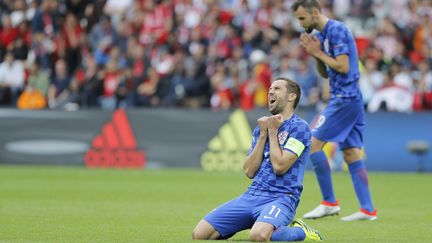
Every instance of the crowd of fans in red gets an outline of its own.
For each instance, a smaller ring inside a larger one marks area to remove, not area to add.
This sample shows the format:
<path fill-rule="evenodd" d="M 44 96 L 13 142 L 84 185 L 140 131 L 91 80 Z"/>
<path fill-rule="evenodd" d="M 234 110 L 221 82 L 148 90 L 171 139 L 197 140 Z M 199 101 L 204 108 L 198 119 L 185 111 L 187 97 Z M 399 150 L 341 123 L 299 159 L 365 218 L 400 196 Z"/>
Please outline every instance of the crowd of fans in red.
<path fill-rule="evenodd" d="M 215 109 L 228 109 L 238 107 L 248 110 L 267 106 L 267 91 L 272 79 L 278 76 L 286 76 L 298 81 L 304 93 L 299 105 L 303 107 L 318 107 L 328 97 L 328 85 L 316 73 L 313 60 L 300 47 L 298 37 L 302 30 L 292 15 L 290 8 L 292 0 L 75 0 L 3 0 L 0 4 L 1 27 L 0 32 L 0 105 L 25 109 L 61 109 L 74 110 L 85 107 L 100 107 L 106 109 L 143 106 L 152 107 L 211 107 Z M 374 0 L 328 0 L 322 2 L 324 13 L 330 17 L 345 21 L 356 36 L 362 73 L 360 83 L 367 109 L 371 112 L 382 109 L 394 111 L 431 110 L 432 103 L 432 0 L 396 0 L 392 1 Z"/>

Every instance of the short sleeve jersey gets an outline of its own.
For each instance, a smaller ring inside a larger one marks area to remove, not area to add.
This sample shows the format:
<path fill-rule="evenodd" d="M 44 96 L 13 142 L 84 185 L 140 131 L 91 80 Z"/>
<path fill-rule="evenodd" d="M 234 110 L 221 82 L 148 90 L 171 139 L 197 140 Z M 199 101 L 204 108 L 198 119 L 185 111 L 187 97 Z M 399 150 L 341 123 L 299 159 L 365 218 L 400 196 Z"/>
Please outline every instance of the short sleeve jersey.
<path fill-rule="evenodd" d="M 348 55 L 349 59 L 349 72 L 345 74 L 336 71 L 328 66 L 326 66 L 327 72 L 330 82 L 330 94 L 331 98 L 337 97 L 344 98 L 361 99 L 361 93 L 359 88 L 358 81 L 360 76 L 358 62 L 358 56 L 356 44 L 352 33 L 344 23 L 331 19 L 330 19 L 325 26 L 322 32 L 318 32 L 317 36 L 321 43 L 321 48 L 329 57 L 335 58 L 340 55 Z"/>
<path fill-rule="evenodd" d="M 278 140 L 280 148 L 291 152 L 297 155 L 297 159 L 290 169 L 284 174 L 279 176 L 274 173 L 270 158 L 270 147 L 268 137 L 266 142 L 263 154 L 263 160 L 253 179 L 252 183 L 249 187 L 247 193 L 254 195 L 276 197 L 280 196 L 282 194 L 289 194 L 299 199 L 303 188 L 302 183 L 304 175 L 305 166 L 309 151 L 311 142 L 311 132 L 308 123 L 301 118 L 294 114 L 290 119 L 284 121 L 278 130 Z M 252 144 L 248 154 L 250 154 L 256 145 L 260 132 L 259 126 L 257 126 L 253 132 Z"/>

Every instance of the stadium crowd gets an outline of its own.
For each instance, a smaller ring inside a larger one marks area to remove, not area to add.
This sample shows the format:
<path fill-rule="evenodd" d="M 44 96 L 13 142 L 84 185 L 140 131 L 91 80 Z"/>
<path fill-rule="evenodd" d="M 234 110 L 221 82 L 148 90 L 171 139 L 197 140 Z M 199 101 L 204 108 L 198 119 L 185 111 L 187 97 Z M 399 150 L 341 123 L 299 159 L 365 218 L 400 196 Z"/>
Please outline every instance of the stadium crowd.
<path fill-rule="evenodd" d="M 211 107 L 216 110 L 237 107 L 247 110 L 267 106 L 267 92 L 272 80 L 279 76 L 291 77 L 301 85 L 303 94 L 299 107 L 317 107 L 328 98 L 328 88 L 314 70 L 315 62 L 300 47 L 298 36 L 303 31 L 291 13 L 290 6 L 294 0 L 76 0 L 2 0 L 0 4 L 0 105 L 25 109 L 59 109 L 74 110 L 85 107 L 100 107 L 104 109 L 113 109 L 117 107 Z M 360 57 L 361 73 L 360 86 L 364 96 L 365 107 L 371 112 L 383 109 L 391 111 L 432 110 L 432 1 L 428 0 L 328 0 L 322 2 L 326 15 L 347 22 L 355 35 Z"/>

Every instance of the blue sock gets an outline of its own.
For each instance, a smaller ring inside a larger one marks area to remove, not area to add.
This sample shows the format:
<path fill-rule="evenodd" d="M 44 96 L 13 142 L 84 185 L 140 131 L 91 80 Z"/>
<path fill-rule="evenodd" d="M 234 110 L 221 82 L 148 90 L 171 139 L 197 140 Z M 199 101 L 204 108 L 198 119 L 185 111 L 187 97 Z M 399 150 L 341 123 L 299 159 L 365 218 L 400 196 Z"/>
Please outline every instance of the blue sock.
<path fill-rule="evenodd" d="M 329 164 L 326 156 L 324 152 L 321 150 L 310 155 L 310 158 L 314 168 L 324 201 L 331 203 L 336 203 L 336 201 L 333 189 L 332 183 L 331 172 Z"/>
<path fill-rule="evenodd" d="M 302 228 L 298 227 L 280 226 L 282 227 L 277 228 L 272 234 L 271 239 L 271 241 L 302 241 L 304 240 L 306 236 L 304 231 Z"/>
<path fill-rule="evenodd" d="M 369 212 L 373 212 L 374 210 L 373 204 L 371 198 L 368 183 L 368 177 L 366 168 L 364 163 L 361 159 L 350 164 L 349 165 L 349 173 L 350 171 L 352 181 L 356 194 L 361 206 L 361 208 Z"/>

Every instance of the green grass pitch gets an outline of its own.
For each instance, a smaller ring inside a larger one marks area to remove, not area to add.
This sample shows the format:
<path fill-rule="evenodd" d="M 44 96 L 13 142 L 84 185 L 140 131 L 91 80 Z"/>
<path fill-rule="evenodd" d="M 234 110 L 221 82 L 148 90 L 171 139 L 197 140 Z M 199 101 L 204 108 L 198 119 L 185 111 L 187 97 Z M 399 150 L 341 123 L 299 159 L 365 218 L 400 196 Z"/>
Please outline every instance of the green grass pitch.
<path fill-rule="evenodd" d="M 220 204 L 239 195 L 245 191 L 250 182 L 246 177 L 239 173 L 207 173 L 197 170 L 130 170 L 100 169 L 92 170 L 79 167 L 54 167 L 0 166 L 0 242 L 191 242 L 191 231 L 199 220 L 208 212 Z M 377 222 L 341 222 L 338 215 L 319 220 L 304 220 L 311 226 L 319 230 L 327 242 L 431 242 L 432 212 L 432 174 L 370 173 L 370 183 L 379 218 Z M 359 210 L 348 174 L 340 172 L 333 175 L 337 196 L 341 203 L 343 216 Z M 311 172 L 307 172 L 304 181 L 304 191 L 297 213 L 298 217 L 315 206 L 321 200 L 315 177 Z M 234 236 L 233 241 L 247 240 L 247 231 L 243 231 Z"/>

